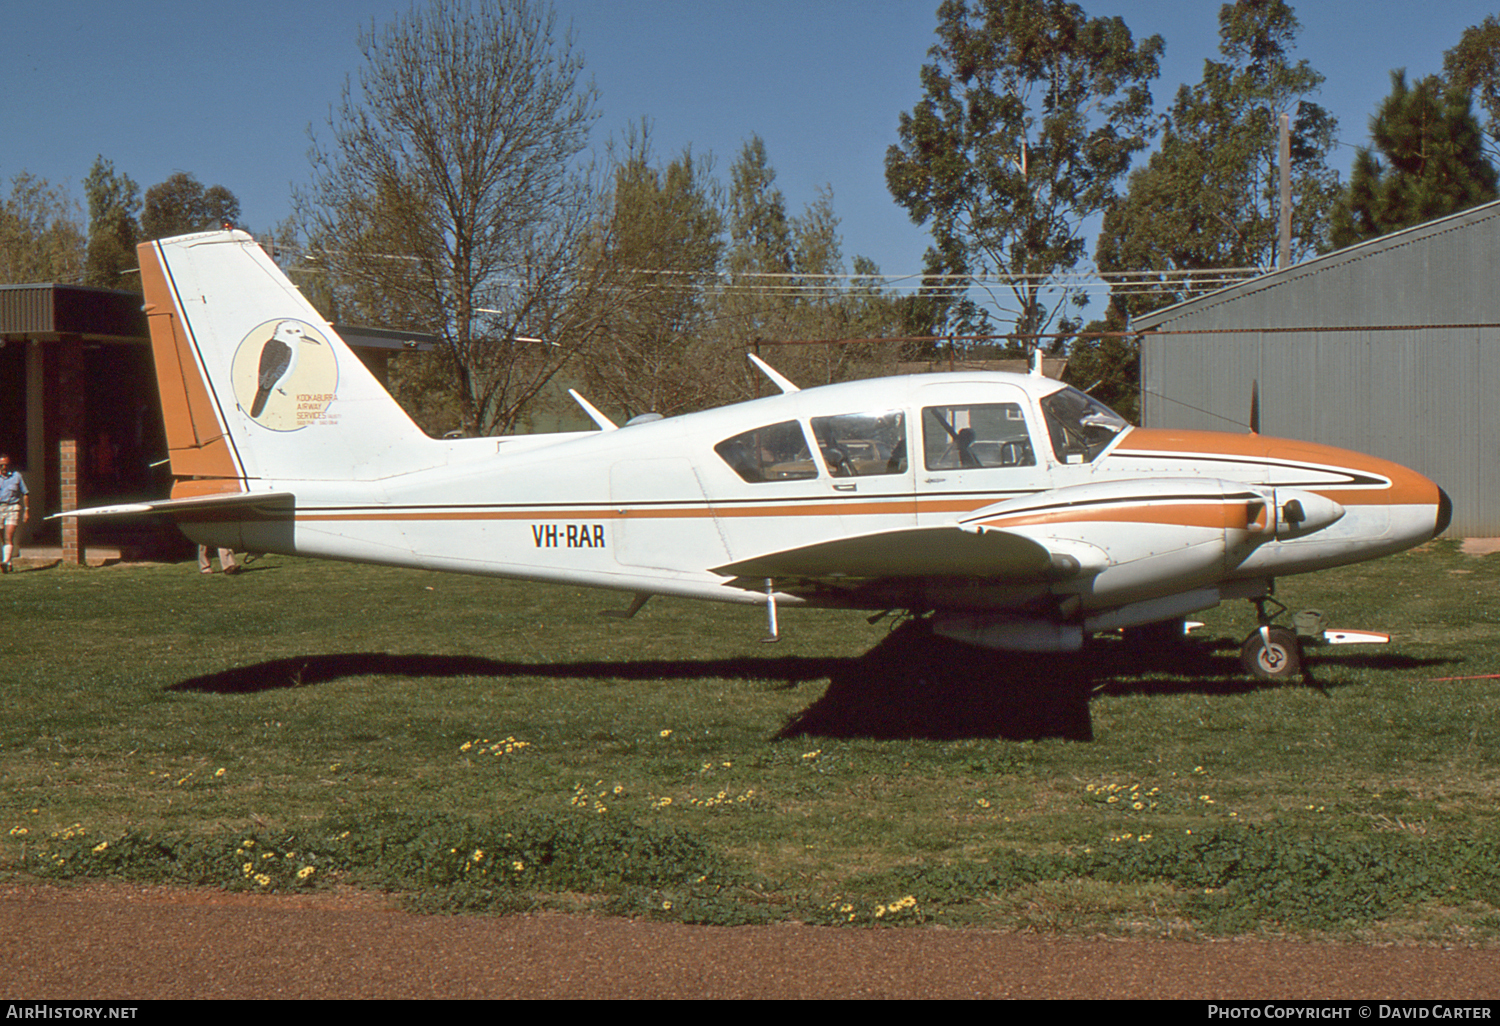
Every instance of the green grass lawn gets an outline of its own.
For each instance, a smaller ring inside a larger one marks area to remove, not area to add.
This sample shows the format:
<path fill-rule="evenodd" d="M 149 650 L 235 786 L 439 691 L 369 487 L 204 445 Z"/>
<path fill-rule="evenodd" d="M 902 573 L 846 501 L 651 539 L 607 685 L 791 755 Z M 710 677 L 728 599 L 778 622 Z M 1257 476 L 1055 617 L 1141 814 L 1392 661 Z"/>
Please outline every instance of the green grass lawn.
<path fill-rule="evenodd" d="M 1283 602 L 1327 610 L 1330 626 L 1390 631 L 1390 646 L 1321 649 L 1309 657 L 1313 685 L 1264 686 L 1239 672 L 1238 644 L 1255 624 L 1248 602 L 1212 610 L 1188 654 L 1141 661 L 1107 638 L 1086 660 L 979 653 L 908 664 L 886 622 L 871 626 L 862 615 L 783 609 L 783 642 L 765 646 L 762 610 L 654 598 L 633 621 L 596 615 L 628 605 L 628 595 L 270 557 L 236 577 L 200 576 L 192 564 L 33 570 L 0 580 L 0 871 L 13 878 L 111 875 L 269 891 L 340 884 L 400 890 L 418 907 L 506 911 L 543 905 L 695 921 L 925 922 L 1090 933 L 1196 936 L 1250 933 L 1492 944 L 1500 933 L 1500 678 L 1500 607 L 1500 556 L 1466 557 L 1450 542 L 1417 551 L 1363 566 L 1279 582 Z M 883 642 L 884 664 L 863 654 Z"/>

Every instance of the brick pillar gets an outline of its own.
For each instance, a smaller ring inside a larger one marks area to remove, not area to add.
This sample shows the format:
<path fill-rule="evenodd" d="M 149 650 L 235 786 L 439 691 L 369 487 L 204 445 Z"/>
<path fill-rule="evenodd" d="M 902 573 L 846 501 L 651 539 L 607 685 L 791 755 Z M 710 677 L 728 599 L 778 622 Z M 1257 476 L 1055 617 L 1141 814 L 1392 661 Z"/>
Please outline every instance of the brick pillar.
<path fill-rule="evenodd" d="M 64 438 L 59 441 L 59 460 L 60 506 L 63 511 L 79 509 L 78 445 L 76 439 Z M 61 539 L 64 563 L 77 565 L 83 564 L 85 560 L 78 521 L 73 518 L 61 519 Z"/>
<path fill-rule="evenodd" d="M 83 449 L 81 442 L 84 433 L 86 392 L 85 367 L 82 340 L 75 336 L 63 336 L 55 346 L 57 355 L 59 488 L 59 505 L 61 510 L 79 509 L 84 496 Z M 64 562 L 81 566 L 86 560 L 81 528 L 76 519 L 62 520 L 62 545 Z"/>

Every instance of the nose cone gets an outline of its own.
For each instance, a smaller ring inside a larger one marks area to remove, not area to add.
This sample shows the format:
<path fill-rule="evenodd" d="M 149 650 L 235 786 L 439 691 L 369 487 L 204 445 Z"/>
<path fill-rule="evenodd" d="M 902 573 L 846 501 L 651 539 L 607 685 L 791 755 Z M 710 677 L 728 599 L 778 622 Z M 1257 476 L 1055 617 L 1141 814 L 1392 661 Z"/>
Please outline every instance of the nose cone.
<path fill-rule="evenodd" d="M 1444 532 L 1450 524 L 1452 516 L 1452 505 L 1450 497 L 1443 489 L 1438 488 L 1438 502 L 1435 520 L 1435 526 L 1432 537 L 1436 537 Z"/>

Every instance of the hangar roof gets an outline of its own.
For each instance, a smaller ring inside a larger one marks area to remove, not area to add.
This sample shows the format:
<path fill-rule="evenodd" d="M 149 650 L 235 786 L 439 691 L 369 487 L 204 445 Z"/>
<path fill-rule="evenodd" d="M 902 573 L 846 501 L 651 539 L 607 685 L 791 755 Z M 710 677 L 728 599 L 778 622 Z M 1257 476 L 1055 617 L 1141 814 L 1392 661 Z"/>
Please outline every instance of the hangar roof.
<path fill-rule="evenodd" d="M 0 285 L 0 339 L 21 336 L 52 342 L 65 335 L 89 341 L 148 344 L 149 332 L 140 293 L 57 283 Z M 349 346 L 368 349 L 428 350 L 438 341 L 434 335 L 345 325 L 332 325 Z"/>
<path fill-rule="evenodd" d="M 79 336 L 94 341 L 144 342 L 148 339 L 147 320 L 141 308 L 142 298 L 135 292 L 53 283 L 0 285 L 0 336 L 56 337 L 62 335 Z"/>
<path fill-rule="evenodd" d="M 1164 329 L 1172 322 L 1188 318 L 1198 328 L 1296 325 L 1304 327 L 1414 325 L 1429 327 L 1500 323 L 1500 290 L 1494 289 L 1488 269 L 1500 264 L 1500 205 L 1497 201 L 1354 245 L 1133 319 L 1132 330 L 1148 331 Z M 1358 266 L 1377 257 L 1379 264 Z"/>

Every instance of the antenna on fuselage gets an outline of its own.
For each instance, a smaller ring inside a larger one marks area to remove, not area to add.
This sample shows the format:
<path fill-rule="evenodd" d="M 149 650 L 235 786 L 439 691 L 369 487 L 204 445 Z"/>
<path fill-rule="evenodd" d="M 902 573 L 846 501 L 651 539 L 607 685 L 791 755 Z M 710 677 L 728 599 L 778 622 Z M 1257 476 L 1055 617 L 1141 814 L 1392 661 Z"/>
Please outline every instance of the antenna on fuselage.
<path fill-rule="evenodd" d="M 1032 350 L 1032 355 L 1030 371 L 1030 375 L 1034 377 L 1043 377 L 1043 353 L 1039 345 Z"/>
<path fill-rule="evenodd" d="M 568 393 L 597 426 L 603 431 L 617 430 L 618 426 L 575 390 L 570 388 Z"/>
<path fill-rule="evenodd" d="M 753 353 L 747 353 L 749 360 L 759 369 L 780 389 L 783 394 L 796 392 L 800 391 L 799 387 L 777 371 L 757 355 Z"/>

